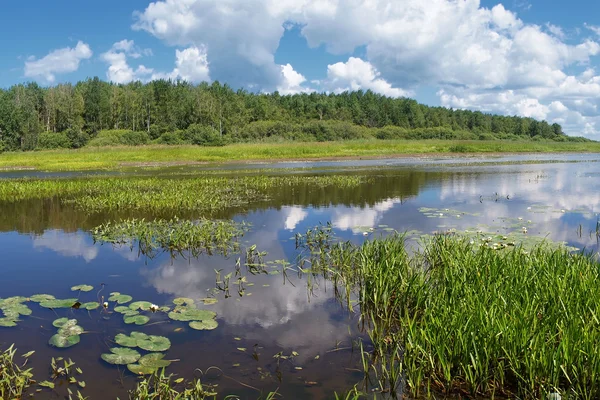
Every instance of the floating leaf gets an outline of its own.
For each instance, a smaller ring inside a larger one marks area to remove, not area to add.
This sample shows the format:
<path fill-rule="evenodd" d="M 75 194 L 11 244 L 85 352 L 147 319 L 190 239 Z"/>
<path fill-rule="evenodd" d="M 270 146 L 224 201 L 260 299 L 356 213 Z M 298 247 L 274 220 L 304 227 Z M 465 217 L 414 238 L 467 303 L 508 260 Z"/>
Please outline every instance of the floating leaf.
<path fill-rule="evenodd" d="M 79 335 L 83 333 L 84 329 L 80 326 L 77 325 L 77 320 L 73 319 L 70 320 L 69 320 L 58 330 L 58 334 L 59 334 L 63 336 L 68 336 Z"/>
<path fill-rule="evenodd" d="M 148 375 L 152 374 L 156 372 L 157 368 L 155 368 L 144 366 L 137 364 L 128 364 L 127 367 L 131 372 L 137 375 Z"/>
<path fill-rule="evenodd" d="M 115 342 L 120 345 L 126 347 L 137 347 L 137 341 L 135 338 L 127 336 L 127 335 L 120 333 L 115 336 Z"/>
<path fill-rule="evenodd" d="M 38 294 L 31 296 L 29 299 L 30 301 L 39 303 L 40 302 L 47 300 L 51 300 L 55 299 L 55 297 L 51 295 L 47 294 Z"/>
<path fill-rule="evenodd" d="M 210 320 L 216 318 L 216 313 L 206 310 L 201 310 L 193 308 L 187 308 L 173 311 L 168 314 L 169 318 L 178 321 L 199 321 Z"/>
<path fill-rule="evenodd" d="M 122 313 L 131 311 L 131 309 L 129 307 L 125 306 L 116 306 L 114 309 L 115 312 Z"/>
<path fill-rule="evenodd" d="M 24 304 L 15 304 L 13 305 L 6 306 L 1 310 L 3 311 L 5 315 L 10 314 L 26 315 L 31 315 L 32 311 L 29 307 Z"/>
<path fill-rule="evenodd" d="M 48 381 L 44 381 L 37 384 L 40 386 L 49 388 L 54 389 L 55 386 L 53 382 Z"/>
<path fill-rule="evenodd" d="M 135 331 L 131 333 L 130 336 L 138 340 L 144 340 L 148 339 L 149 335 L 146 334 L 141 332 L 135 332 Z"/>
<path fill-rule="evenodd" d="M 129 309 L 126 311 L 121 312 L 121 314 L 125 317 L 130 317 L 135 316 L 140 314 L 139 312 L 134 310 Z"/>
<path fill-rule="evenodd" d="M 48 300 L 45 300 L 40 302 L 40 306 L 46 308 L 58 309 L 59 308 L 71 308 L 77 301 L 77 299 L 52 299 Z"/>
<path fill-rule="evenodd" d="M 124 322 L 127 324 L 131 324 L 142 325 L 146 324 L 149 320 L 149 317 L 142 315 L 126 316 L 125 314 L 124 318 Z"/>
<path fill-rule="evenodd" d="M 168 350 L 171 346 L 171 342 L 168 338 L 160 336 L 150 336 L 144 340 L 137 340 L 137 346 L 146 351 L 159 352 Z"/>
<path fill-rule="evenodd" d="M 128 295 L 121 294 L 118 292 L 113 292 L 109 298 L 108 297 L 108 301 L 113 301 L 119 303 L 117 304 L 122 304 L 130 302 L 132 299 L 132 297 Z"/>
<path fill-rule="evenodd" d="M 215 304 L 218 302 L 218 299 L 214 298 L 205 298 L 200 300 L 206 305 L 210 305 Z"/>
<path fill-rule="evenodd" d="M 17 326 L 16 321 L 12 319 L 4 318 L 0 318 L 0 327 L 13 327 Z"/>
<path fill-rule="evenodd" d="M 193 306 L 194 304 L 194 300 L 189 298 L 180 297 L 173 300 L 173 303 L 176 305 L 181 306 L 185 304 L 185 305 L 189 306 Z"/>
<path fill-rule="evenodd" d="M 28 352 L 22 355 L 23 358 L 27 358 L 34 354 L 35 352 L 35 350 Z"/>
<path fill-rule="evenodd" d="M 101 358 L 105 361 L 111 364 L 118 365 L 125 365 L 134 363 L 139 360 L 141 356 L 140 353 L 135 350 L 127 348 L 115 348 L 110 348 L 111 353 L 106 353 L 101 355 Z"/>
<path fill-rule="evenodd" d="M 87 285 L 79 285 L 71 287 L 71 290 L 74 291 L 88 292 L 92 290 L 93 290 L 93 286 Z"/>
<path fill-rule="evenodd" d="M 97 302 L 88 302 L 87 303 L 83 303 L 80 307 L 85 309 L 88 310 L 94 310 L 100 307 L 100 304 Z"/>
<path fill-rule="evenodd" d="M 65 336 L 61 334 L 54 334 L 50 339 L 48 343 L 54 346 L 60 348 L 67 348 L 72 346 L 80 342 L 80 336 L 78 335 L 69 336 Z"/>
<path fill-rule="evenodd" d="M 219 323 L 215 320 L 210 319 L 212 320 L 194 321 L 190 322 L 189 324 L 190 328 L 197 330 L 212 330 L 217 328 Z"/>
<path fill-rule="evenodd" d="M 61 318 L 57 319 L 52 323 L 54 327 L 58 328 L 62 328 L 69 320 L 69 319 L 65 317 L 66 318 Z"/>
<path fill-rule="evenodd" d="M 146 355 L 142 357 L 138 360 L 138 364 L 139 364 L 145 367 L 149 367 L 158 369 L 159 368 L 163 368 L 169 366 L 172 362 L 164 359 L 164 354 L 158 353 L 152 353 Z"/>
<path fill-rule="evenodd" d="M 147 301 L 137 301 L 130 304 L 129 307 L 132 310 L 141 310 L 146 311 L 150 310 L 150 309 L 152 305 L 153 304 Z"/>

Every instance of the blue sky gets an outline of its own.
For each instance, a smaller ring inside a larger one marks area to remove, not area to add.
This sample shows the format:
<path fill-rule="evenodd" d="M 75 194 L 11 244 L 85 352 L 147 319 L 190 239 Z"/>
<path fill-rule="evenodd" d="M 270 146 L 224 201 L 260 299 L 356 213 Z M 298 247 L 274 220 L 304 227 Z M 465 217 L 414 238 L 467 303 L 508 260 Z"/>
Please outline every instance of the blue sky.
<path fill-rule="evenodd" d="M 409 96 L 427 104 L 528 116 L 561 123 L 568 133 L 600 139 L 600 2 L 595 0 L 508 0 L 501 2 L 490 0 L 221 0 L 162 0 L 153 2 L 137 0 L 106 0 L 99 2 L 72 0 L 29 0 L 3 4 L 0 21 L 0 88 L 27 81 L 36 81 L 43 85 L 79 80 L 94 76 L 118 82 L 164 78 L 225 81 L 235 87 L 288 93 L 369 89 L 391 96 Z"/>

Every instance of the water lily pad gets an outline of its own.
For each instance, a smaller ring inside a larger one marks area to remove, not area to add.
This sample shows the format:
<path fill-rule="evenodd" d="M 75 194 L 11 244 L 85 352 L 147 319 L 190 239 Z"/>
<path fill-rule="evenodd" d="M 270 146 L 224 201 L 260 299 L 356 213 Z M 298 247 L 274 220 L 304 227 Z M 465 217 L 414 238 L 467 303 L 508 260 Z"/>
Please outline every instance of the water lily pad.
<path fill-rule="evenodd" d="M 197 330 L 212 330 L 217 328 L 219 323 L 215 320 L 210 319 L 212 320 L 194 321 L 190 322 L 189 324 L 190 328 Z"/>
<path fill-rule="evenodd" d="M 65 336 L 61 334 L 55 334 L 50 338 L 49 343 L 54 346 L 60 348 L 67 348 L 72 346 L 80 342 L 80 335 Z"/>
<path fill-rule="evenodd" d="M 157 368 L 155 368 L 144 366 L 137 364 L 128 364 L 127 367 L 131 372 L 137 375 L 148 375 L 152 374 L 156 372 Z"/>
<path fill-rule="evenodd" d="M 88 292 L 92 290 L 93 290 L 93 286 L 87 285 L 79 285 L 71 287 L 71 290 L 74 291 Z"/>
<path fill-rule="evenodd" d="M 88 310 L 94 310 L 100 307 L 100 304 L 97 302 L 89 302 L 81 304 L 80 308 L 82 308 Z"/>
<path fill-rule="evenodd" d="M 0 318 L 0 327 L 14 327 L 17 325 L 15 320 L 7 318 Z"/>
<path fill-rule="evenodd" d="M 134 310 L 129 309 L 120 313 L 125 317 L 129 317 L 134 316 L 141 314 L 139 312 Z"/>
<path fill-rule="evenodd" d="M 147 301 L 137 301 L 130 304 L 129 307 L 132 310 L 141 310 L 146 311 L 150 310 L 150 309 L 152 305 L 153 304 Z"/>
<path fill-rule="evenodd" d="M 77 299 L 69 298 L 71 299 L 54 299 L 46 300 L 42 301 L 39 303 L 41 307 L 48 308 L 56 309 L 61 308 L 71 308 L 76 302 L 77 304 Z"/>
<path fill-rule="evenodd" d="M 125 365 L 134 363 L 139 360 L 141 356 L 140 353 L 135 350 L 127 348 L 120 348 L 116 347 L 110 349 L 111 353 L 106 353 L 101 355 L 101 358 L 105 361 L 111 364 L 118 365 Z"/>
<path fill-rule="evenodd" d="M 131 296 L 122 294 L 118 292 L 113 292 L 109 298 L 108 299 L 109 301 L 113 301 L 119 303 L 117 304 L 122 304 L 130 302 L 133 298 Z"/>
<path fill-rule="evenodd" d="M 117 334 L 115 337 L 115 342 L 121 346 L 126 347 L 137 347 L 137 341 L 135 338 L 128 336 L 124 334 Z"/>
<path fill-rule="evenodd" d="M 39 303 L 40 302 L 47 300 L 53 300 L 56 298 L 52 295 L 46 294 L 38 294 L 31 296 L 29 299 L 30 301 Z"/>
<path fill-rule="evenodd" d="M 62 328 L 69 320 L 68 318 L 64 317 L 65 318 L 60 318 L 53 321 L 53 326 L 57 328 Z"/>
<path fill-rule="evenodd" d="M 135 331 L 133 332 L 129 335 L 137 340 L 144 340 L 148 339 L 149 335 L 146 334 L 141 332 L 135 332 Z"/>
<path fill-rule="evenodd" d="M 192 308 L 186 308 L 172 311 L 167 315 L 172 319 L 178 321 L 201 321 L 208 320 L 216 318 L 216 313 L 207 310 L 203 310 Z"/>
<path fill-rule="evenodd" d="M 70 336 L 83 334 L 84 330 L 81 326 L 76 325 L 77 320 L 69 320 L 65 325 L 58 330 L 58 334 L 65 336 Z"/>
<path fill-rule="evenodd" d="M 127 324 L 131 324 L 142 325 L 146 324 L 149 320 L 149 317 L 143 315 L 139 315 L 129 316 L 125 315 L 124 318 L 124 322 Z"/>
<path fill-rule="evenodd" d="M 183 305 L 187 305 L 190 306 L 194 305 L 194 300 L 189 298 L 179 297 L 181 298 L 175 298 L 173 301 L 174 304 L 179 306 Z"/>
<path fill-rule="evenodd" d="M 121 313 L 127 312 L 132 310 L 129 307 L 125 306 L 118 306 L 114 308 L 115 313 L 116 312 Z"/>
<path fill-rule="evenodd" d="M 16 296 L 4 299 L 0 299 L 0 308 L 1 308 L 12 305 L 23 303 L 27 301 L 27 298 L 22 296 Z"/>
<path fill-rule="evenodd" d="M 150 336 L 144 340 L 137 340 L 137 346 L 146 351 L 159 352 L 168 350 L 171 346 L 171 342 L 168 338 L 160 336 Z"/>
<path fill-rule="evenodd" d="M 158 353 L 152 353 L 146 355 L 142 357 L 138 360 L 138 364 L 146 367 L 155 368 L 163 368 L 169 366 L 172 362 L 168 360 L 164 360 L 164 354 Z"/>
<path fill-rule="evenodd" d="M 5 315 L 9 314 L 16 315 L 23 315 L 27 316 L 32 314 L 32 311 L 27 305 L 23 304 L 11 304 L 13 305 L 8 305 L 3 307 L 2 310 L 5 314 Z"/>

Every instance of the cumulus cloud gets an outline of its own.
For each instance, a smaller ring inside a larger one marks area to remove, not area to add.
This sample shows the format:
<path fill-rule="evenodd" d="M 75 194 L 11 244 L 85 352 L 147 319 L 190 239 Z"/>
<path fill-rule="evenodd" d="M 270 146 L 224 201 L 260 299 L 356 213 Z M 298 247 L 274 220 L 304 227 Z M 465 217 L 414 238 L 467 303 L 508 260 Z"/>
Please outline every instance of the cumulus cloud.
<path fill-rule="evenodd" d="M 310 47 L 323 46 L 329 53 L 351 55 L 358 47 L 365 56 L 327 66 L 327 79 L 321 79 L 319 90 L 369 89 L 392 96 L 403 96 L 420 86 L 437 87 L 443 104 L 540 118 L 544 116 L 554 122 L 567 120 L 567 133 L 597 132 L 597 114 L 588 114 L 598 104 L 596 92 L 600 77 L 589 68 L 586 77 L 572 75 L 573 67 L 590 66 L 594 57 L 600 54 L 600 45 L 595 39 L 567 40 L 562 28 L 549 22 L 542 26 L 524 22 L 517 13 L 499 4 L 491 8 L 481 6 L 480 0 L 375 0 L 369 1 L 335 0 L 227 0 L 216 2 L 209 0 L 163 0 L 151 3 L 137 15 L 134 29 L 146 31 L 170 45 L 205 48 L 207 60 L 211 67 L 211 77 L 238 86 L 288 93 L 307 91 L 305 77 L 288 65 L 278 65 L 273 58 L 286 27 L 297 25 Z M 550 104 L 560 102 L 568 110 L 558 110 Z M 597 26 L 585 25 L 593 33 L 600 32 Z M 488 103 L 474 103 L 472 99 L 485 99 Z M 505 98 L 517 99 L 514 104 L 506 103 Z M 514 7 L 522 12 L 528 7 Z"/>
<path fill-rule="evenodd" d="M 24 77 L 36 78 L 41 79 L 46 82 L 51 83 L 55 81 L 57 74 L 63 74 L 77 71 L 81 61 L 91 58 L 93 53 L 88 44 L 79 41 L 76 46 L 72 48 L 68 47 L 54 50 L 39 60 L 32 56 L 25 62 Z"/>
<path fill-rule="evenodd" d="M 376 70 L 372 64 L 359 58 L 351 57 L 346 63 L 340 62 L 328 66 L 327 74 L 328 78 L 328 83 L 331 87 L 333 91 L 337 93 L 345 91 L 364 90 L 370 90 L 387 96 L 396 97 L 402 97 L 409 96 L 410 93 L 398 88 L 394 88 L 391 84 L 379 77 L 380 73 Z"/>
<path fill-rule="evenodd" d="M 128 57 L 134 58 L 138 58 L 145 54 L 151 54 L 151 50 L 141 50 L 136 47 L 133 40 L 123 40 L 113 44 L 110 50 L 101 55 L 102 60 L 109 64 L 107 74 L 107 78 L 114 83 L 122 84 L 138 80 L 146 80 L 152 74 L 153 70 L 140 64 L 135 70 L 128 64 Z"/>
<path fill-rule="evenodd" d="M 209 67 L 207 57 L 206 49 L 203 47 L 192 46 L 183 50 L 176 50 L 176 58 L 174 70 L 168 73 L 157 73 L 153 74 L 152 79 L 180 79 L 192 82 L 210 81 Z"/>

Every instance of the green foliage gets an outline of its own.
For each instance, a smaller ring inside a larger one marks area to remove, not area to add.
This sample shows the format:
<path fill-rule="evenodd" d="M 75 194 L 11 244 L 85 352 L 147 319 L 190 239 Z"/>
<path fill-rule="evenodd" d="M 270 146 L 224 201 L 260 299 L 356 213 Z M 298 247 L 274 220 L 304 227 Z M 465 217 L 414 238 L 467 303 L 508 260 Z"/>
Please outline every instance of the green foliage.
<path fill-rule="evenodd" d="M 132 400 L 144 399 L 149 400 L 160 400 L 164 399 L 179 400 L 183 400 L 192 399 L 196 400 L 215 399 L 217 394 L 214 387 L 209 385 L 203 385 L 199 379 L 196 379 L 192 382 L 185 382 L 181 379 L 174 379 L 173 375 L 165 375 L 163 368 L 160 372 L 153 372 L 151 376 L 138 382 L 136 388 L 129 392 L 129 399 Z M 146 369 L 141 370 L 137 367 L 134 367 L 132 372 L 146 373 Z"/>
<path fill-rule="evenodd" d="M 95 77 L 75 84 L 60 84 L 53 87 L 43 88 L 34 83 L 16 85 L 6 90 L 0 89 L 0 127 L 2 147 L 9 151 L 42 148 L 83 147 L 91 139 L 90 146 L 140 145 L 153 141 L 164 144 L 190 143 L 206 146 L 218 146 L 237 141 L 253 141 L 310 140 L 322 141 L 377 137 L 402 139 L 475 139 L 481 134 L 492 135 L 496 138 L 505 134 L 526 138 L 539 137 L 546 139 L 556 139 L 564 136 L 561 126 L 528 118 L 497 116 L 465 110 L 453 110 L 440 107 L 428 107 L 408 98 L 391 98 L 368 91 L 345 92 L 340 94 L 310 93 L 282 96 L 277 93 L 267 94 L 235 91 L 229 86 L 218 83 L 193 85 L 186 82 L 158 80 L 144 84 L 137 82 L 121 85 L 104 82 Z"/>
<path fill-rule="evenodd" d="M 72 147 L 72 143 L 69 137 L 66 132 L 42 132 L 38 138 L 37 149 L 64 149 Z"/>
<path fill-rule="evenodd" d="M 0 353 L 0 399 L 17 399 L 26 398 L 25 394 L 28 388 L 34 383 L 32 370 L 31 368 L 25 369 L 24 366 L 32 352 L 22 356 L 25 359 L 22 365 L 17 364 L 15 360 L 16 350 L 12 344 L 9 348 Z"/>
<path fill-rule="evenodd" d="M 90 141 L 88 145 L 93 147 L 110 146 L 117 146 L 121 145 L 128 146 L 135 146 L 149 143 L 150 139 L 149 134 L 143 131 L 119 130 L 110 130 L 106 131 L 100 131 L 95 138 Z"/>
<path fill-rule="evenodd" d="M 544 398 L 552 391 L 579 398 L 597 398 L 600 392 L 600 358 L 595 345 L 600 339 L 600 293 L 598 286 L 600 267 L 597 260 L 587 255 L 570 253 L 567 249 L 538 245 L 526 253 L 519 247 L 499 251 L 456 237 L 444 235 L 432 237 L 416 254 L 407 250 L 402 235 L 370 240 L 363 244 L 333 243 L 327 236 L 319 243 L 312 232 L 301 246 L 310 250 L 313 273 L 318 271 L 335 278 L 341 298 L 349 304 L 357 297 L 363 317 L 369 321 L 369 334 L 373 342 L 373 356 L 378 358 L 378 367 L 366 365 L 366 369 L 375 371 L 382 385 L 395 386 L 402 378 L 412 397 L 430 397 L 433 391 L 445 393 L 469 393 L 470 397 L 500 396 L 522 398 Z"/>

